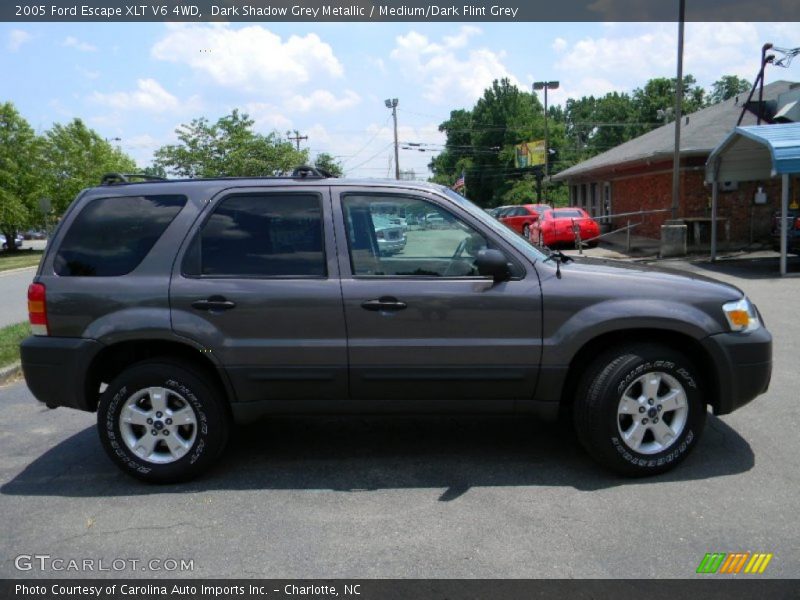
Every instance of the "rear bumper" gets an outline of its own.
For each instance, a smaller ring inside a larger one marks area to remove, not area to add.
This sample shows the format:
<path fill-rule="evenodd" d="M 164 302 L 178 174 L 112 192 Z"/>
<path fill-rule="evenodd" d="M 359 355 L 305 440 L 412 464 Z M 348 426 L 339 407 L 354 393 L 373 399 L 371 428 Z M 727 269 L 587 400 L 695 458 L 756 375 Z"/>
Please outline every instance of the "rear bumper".
<path fill-rule="evenodd" d="M 88 339 L 30 336 L 20 344 L 22 370 L 28 387 L 36 398 L 51 408 L 62 406 L 88 411 L 96 410 L 88 401 L 86 374 L 91 363 L 103 346 L 100 342 Z"/>
<path fill-rule="evenodd" d="M 720 415 L 728 414 L 750 402 L 757 396 L 766 392 L 770 383 L 772 368 L 772 337 L 766 329 L 762 327 L 750 333 L 724 333 L 707 337 L 702 342 L 715 364 L 718 381 L 718 396 L 712 404 L 715 414 Z"/>

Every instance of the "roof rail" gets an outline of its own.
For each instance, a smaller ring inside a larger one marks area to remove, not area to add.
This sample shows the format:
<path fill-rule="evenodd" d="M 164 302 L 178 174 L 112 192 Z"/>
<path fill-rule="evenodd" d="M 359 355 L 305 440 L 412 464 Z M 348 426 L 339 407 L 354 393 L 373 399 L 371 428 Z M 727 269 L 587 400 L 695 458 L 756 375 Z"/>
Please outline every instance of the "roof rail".
<path fill-rule="evenodd" d="M 315 166 L 306 165 L 302 165 L 295 168 L 292 174 L 292 177 L 299 178 L 307 178 L 311 177 L 316 178 L 334 178 L 334 176 L 328 171 Z"/>
<path fill-rule="evenodd" d="M 103 175 L 101 179 L 100 185 L 111 185 L 125 183 L 130 183 L 132 179 L 141 179 L 147 181 L 167 181 L 167 179 L 162 177 L 150 175 L 142 173 L 125 173 L 111 172 Z"/>

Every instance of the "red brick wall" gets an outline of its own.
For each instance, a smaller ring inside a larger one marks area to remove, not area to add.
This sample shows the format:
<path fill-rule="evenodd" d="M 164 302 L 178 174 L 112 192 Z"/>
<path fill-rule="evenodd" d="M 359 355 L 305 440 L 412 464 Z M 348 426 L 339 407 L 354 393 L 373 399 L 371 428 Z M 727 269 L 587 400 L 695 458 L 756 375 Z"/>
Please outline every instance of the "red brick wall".
<path fill-rule="evenodd" d="M 753 205 L 753 199 L 757 186 L 756 182 L 741 182 L 736 191 L 719 193 L 718 217 L 729 219 L 731 240 L 734 245 L 747 245 L 751 240 L 756 242 L 768 240 L 770 231 L 773 211 L 780 209 L 781 179 L 773 179 L 765 182 L 763 186 L 768 198 L 767 205 Z M 616 213 L 658 209 L 671 207 L 672 189 L 672 175 L 669 171 L 620 179 L 612 182 L 612 212 Z M 704 171 L 699 169 L 681 171 L 681 203 L 679 217 L 711 217 L 711 186 L 704 185 Z M 660 238 L 660 225 L 672 216 L 669 212 L 644 215 L 643 224 L 633 229 L 632 234 L 654 238 Z M 796 179 L 790 192 L 790 202 L 793 197 L 800 201 L 800 180 Z M 615 227 L 625 226 L 626 218 L 615 219 Z M 720 225 L 719 239 L 724 240 L 724 227 Z M 631 216 L 631 223 L 637 222 L 639 217 Z"/>

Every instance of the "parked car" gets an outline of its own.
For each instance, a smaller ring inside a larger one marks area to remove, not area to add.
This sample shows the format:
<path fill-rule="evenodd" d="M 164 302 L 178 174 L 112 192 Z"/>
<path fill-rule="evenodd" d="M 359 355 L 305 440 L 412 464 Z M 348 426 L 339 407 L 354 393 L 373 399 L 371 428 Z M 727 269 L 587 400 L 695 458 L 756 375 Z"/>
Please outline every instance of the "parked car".
<path fill-rule="evenodd" d="M 538 219 L 541 212 L 552 209 L 549 205 L 543 204 L 528 204 L 523 205 L 507 207 L 498 218 L 502 223 L 525 238 L 529 240 L 531 225 Z"/>
<path fill-rule="evenodd" d="M 9 245 L 5 235 L 0 234 L 0 246 L 4 249 L 8 249 Z M 21 248 L 23 244 L 23 237 L 21 234 L 17 234 L 15 238 L 15 245 L 17 248 Z"/>
<path fill-rule="evenodd" d="M 123 472 L 154 483 L 187 480 L 207 470 L 222 452 L 235 424 L 282 413 L 424 413 L 463 412 L 535 414 L 548 419 L 570 414 L 580 442 L 600 464 L 627 476 L 653 475 L 673 468 L 698 445 L 709 406 L 719 415 L 730 413 L 768 390 L 772 361 L 771 339 L 754 304 L 736 287 L 696 275 L 689 277 L 636 264 L 571 258 L 537 249 L 452 190 L 435 184 L 392 180 L 368 183 L 308 174 L 303 177 L 126 182 L 117 178 L 83 192 L 74 200 L 54 232 L 27 293 L 32 334 L 21 343 L 21 365 L 31 393 L 47 406 L 96 412 L 100 443 L 109 457 Z M 436 215 L 448 226 L 415 231 L 402 254 L 387 256 L 381 251 L 372 205 L 391 200 L 407 215 Z"/>
<path fill-rule="evenodd" d="M 22 235 L 23 239 L 28 240 L 44 240 L 48 237 L 46 231 L 40 230 L 31 229 L 26 231 Z"/>
<path fill-rule="evenodd" d="M 406 225 L 398 218 L 392 218 L 381 215 L 373 215 L 373 220 L 377 242 L 381 255 L 387 256 L 399 253 L 406 247 Z"/>
<path fill-rule="evenodd" d="M 575 246 L 575 226 L 579 229 L 581 240 L 589 240 L 588 245 L 594 248 L 597 244 L 596 237 L 600 235 L 600 230 L 599 226 L 584 209 L 575 207 L 544 210 L 538 220 L 532 223 L 530 230 L 530 240 L 537 244 L 552 247 L 563 245 Z"/>
<path fill-rule="evenodd" d="M 794 209 L 789 209 L 787 215 L 787 250 L 792 251 L 800 251 L 800 210 Z M 772 231 L 771 230 L 773 247 L 776 251 L 780 251 L 781 219 L 781 211 L 776 211 L 773 216 Z"/>

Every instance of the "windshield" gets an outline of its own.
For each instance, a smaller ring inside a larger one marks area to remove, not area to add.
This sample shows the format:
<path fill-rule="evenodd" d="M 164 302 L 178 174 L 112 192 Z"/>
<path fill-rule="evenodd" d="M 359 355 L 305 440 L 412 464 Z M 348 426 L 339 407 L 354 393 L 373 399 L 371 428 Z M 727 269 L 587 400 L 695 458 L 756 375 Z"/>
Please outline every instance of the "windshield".
<path fill-rule="evenodd" d="M 449 198 L 457 203 L 457 204 L 498 234 L 533 261 L 540 261 L 545 259 L 546 255 L 495 219 L 489 215 L 482 209 L 470 201 L 454 191 L 444 186 L 440 186 L 441 191 Z"/>
<path fill-rule="evenodd" d="M 552 212 L 556 218 L 582 218 L 585 216 L 581 212 L 577 210 L 563 209 L 558 209 Z"/>

